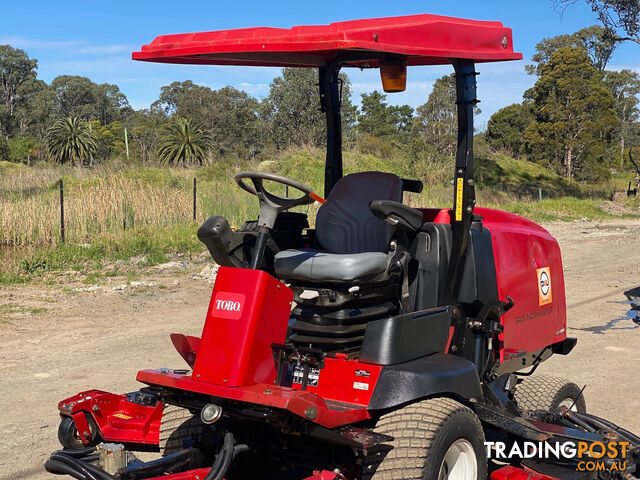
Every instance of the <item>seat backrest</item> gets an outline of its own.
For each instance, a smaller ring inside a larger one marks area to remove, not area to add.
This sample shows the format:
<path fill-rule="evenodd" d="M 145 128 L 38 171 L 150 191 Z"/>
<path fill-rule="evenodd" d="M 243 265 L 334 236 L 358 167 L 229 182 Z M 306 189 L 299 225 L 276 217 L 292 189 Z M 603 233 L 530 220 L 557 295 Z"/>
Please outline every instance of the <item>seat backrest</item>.
<path fill-rule="evenodd" d="M 393 229 L 391 225 L 375 217 L 369 209 L 369 203 L 374 200 L 383 200 L 402 201 L 402 180 L 394 174 L 379 172 L 362 172 L 345 176 L 337 182 L 328 197 L 326 203 L 322 205 L 318 211 L 316 219 L 316 237 L 323 250 L 334 253 L 388 252 Z"/>

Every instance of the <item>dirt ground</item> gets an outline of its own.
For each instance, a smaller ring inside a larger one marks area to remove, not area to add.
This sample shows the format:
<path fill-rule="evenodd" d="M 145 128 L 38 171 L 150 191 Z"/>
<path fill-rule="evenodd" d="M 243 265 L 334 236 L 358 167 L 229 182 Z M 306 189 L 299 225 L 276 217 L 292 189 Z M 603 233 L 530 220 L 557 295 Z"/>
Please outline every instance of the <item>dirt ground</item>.
<path fill-rule="evenodd" d="M 161 267 L 129 267 L 139 278 L 133 282 L 130 277 L 110 277 L 101 284 L 88 286 L 75 272 L 62 273 L 54 286 L 31 285 L 0 289 L 0 480 L 54 478 L 44 472 L 42 465 L 52 450 L 58 448 L 57 431 L 59 420 L 56 406 L 59 400 L 90 387 L 124 393 L 139 388 L 134 376 L 140 368 L 165 367 L 184 368 L 183 362 L 170 343 L 169 334 L 176 331 L 199 336 L 210 295 L 213 273 L 208 261 L 203 257 L 194 260 L 179 260 Z M 640 432 L 640 372 L 640 321 L 635 321 L 634 298 L 640 297 L 640 219 L 601 222 L 553 223 L 545 226 L 561 243 L 564 260 L 570 335 L 579 339 L 576 349 L 568 357 L 556 356 L 541 366 L 540 371 L 567 377 L 586 387 L 585 394 L 589 410 L 624 426 L 632 431 Z"/>

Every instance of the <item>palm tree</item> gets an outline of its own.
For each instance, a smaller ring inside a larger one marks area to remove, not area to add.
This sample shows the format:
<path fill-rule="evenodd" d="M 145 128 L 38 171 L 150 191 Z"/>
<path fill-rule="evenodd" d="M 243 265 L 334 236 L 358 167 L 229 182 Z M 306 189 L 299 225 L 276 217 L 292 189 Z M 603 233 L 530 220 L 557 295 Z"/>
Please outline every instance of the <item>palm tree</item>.
<path fill-rule="evenodd" d="M 82 122 L 76 117 L 70 117 L 57 121 L 47 130 L 46 141 L 50 156 L 56 161 L 62 163 L 69 163 L 73 166 L 77 164 L 81 164 L 86 157 L 92 157 L 97 151 L 97 143 L 95 135 L 86 122 Z"/>
<path fill-rule="evenodd" d="M 198 124 L 182 117 L 178 117 L 166 126 L 159 141 L 157 151 L 159 157 L 162 163 L 178 165 L 180 162 L 184 168 L 185 166 L 198 162 L 201 167 L 211 145 L 211 135 Z"/>

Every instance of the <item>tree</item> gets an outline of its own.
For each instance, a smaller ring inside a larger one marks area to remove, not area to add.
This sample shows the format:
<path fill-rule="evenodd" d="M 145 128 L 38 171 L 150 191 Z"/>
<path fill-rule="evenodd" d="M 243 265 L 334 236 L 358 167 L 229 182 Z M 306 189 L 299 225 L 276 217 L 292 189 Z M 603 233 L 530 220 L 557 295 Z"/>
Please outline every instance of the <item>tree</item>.
<path fill-rule="evenodd" d="M 264 141 L 262 133 L 261 122 L 258 114 L 259 102 L 244 92 L 228 86 L 218 90 L 213 90 L 205 86 L 197 85 L 190 81 L 174 82 L 170 85 L 162 87 L 159 99 L 152 104 L 152 112 L 157 112 L 169 117 L 174 115 L 186 118 L 200 124 L 210 132 L 215 146 L 221 154 L 243 150 L 251 155 L 261 147 Z"/>
<path fill-rule="evenodd" d="M 128 125 L 130 128 L 129 134 L 132 142 L 131 148 L 135 150 L 142 162 L 147 163 L 154 159 L 158 143 L 160 139 L 163 128 L 166 123 L 166 118 L 160 113 L 149 110 L 141 110 L 133 113 L 128 120 Z"/>
<path fill-rule="evenodd" d="M 47 129 L 51 126 L 55 118 L 59 116 L 59 112 L 55 104 L 55 93 L 52 87 L 48 85 L 43 81 L 35 79 L 29 79 L 20 88 L 21 95 L 19 100 L 16 105 L 14 115 L 17 122 L 17 133 L 22 136 L 32 136 L 37 138 L 42 141 L 46 134 Z"/>
<path fill-rule="evenodd" d="M 369 94 L 362 94 L 361 109 L 361 113 L 358 125 L 358 129 L 361 133 L 370 135 L 376 137 L 387 137 L 388 140 L 405 140 L 407 135 L 411 130 L 413 115 L 413 108 L 408 105 L 396 106 L 387 104 L 386 100 L 387 96 L 376 90 Z"/>
<path fill-rule="evenodd" d="M 616 47 L 615 33 L 609 29 L 597 25 L 593 25 L 582 29 L 570 35 L 566 34 L 541 40 L 535 47 L 535 52 L 531 60 L 538 65 L 526 65 L 525 68 L 528 73 L 539 75 L 539 69 L 548 62 L 550 57 L 556 50 L 566 47 L 574 47 L 584 49 L 588 54 L 592 64 L 600 71 L 604 70 Z"/>
<path fill-rule="evenodd" d="M 196 162 L 201 166 L 207 155 L 211 142 L 210 134 L 199 125 L 187 119 L 180 117 L 176 117 L 170 124 L 166 126 L 158 143 L 157 152 L 160 159 L 164 164 L 172 164 L 176 165 L 181 164 L 185 167 Z"/>
<path fill-rule="evenodd" d="M 214 101 L 207 117 L 211 131 L 213 142 L 220 153 L 224 155 L 229 152 L 244 153 L 251 157 L 264 146 L 263 123 L 259 117 L 258 112 L 260 106 L 258 100 L 249 96 L 246 92 L 228 86 L 214 92 Z"/>
<path fill-rule="evenodd" d="M 124 127 L 123 123 L 118 122 L 112 122 L 104 126 L 97 120 L 89 122 L 97 144 L 97 148 L 96 157 L 100 159 L 106 159 L 114 157 L 125 152 Z"/>
<path fill-rule="evenodd" d="M 534 119 L 525 131 L 525 148 L 531 160 L 549 166 L 569 179 L 595 180 L 609 176 L 605 153 L 611 142 L 614 131 L 618 123 L 615 110 L 615 100 L 609 91 L 603 86 L 600 74 L 590 61 L 585 51 L 581 48 L 563 47 L 551 54 L 548 62 L 541 66 L 538 80 L 532 89 L 526 92 L 525 96 L 530 99 Z"/>
<path fill-rule="evenodd" d="M 61 115 L 68 117 L 77 117 L 86 121 L 99 120 L 102 125 L 106 125 L 114 121 L 121 121 L 131 113 L 131 108 L 125 95 L 119 91 L 119 87 L 115 85 L 94 83 L 88 77 L 63 75 L 55 78 L 51 85 L 55 93 L 55 100 Z"/>
<path fill-rule="evenodd" d="M 15 106 L 20 98 L 20 87 L 27 81 L 36 77 L 37 63 L 36 59 L 30 59 L 26 53 L 22 50 L 13 48 L 9 45 L 0 45 L 0 92 L 3 104 L 0 110 L 0 132 L 4 131 L 8 135 L 11 129 L 11 123 Z"/>
<path fill-rule="evenodd" d="M 191 119 L 195 121 L 203 121 L 206 116 L 206 109 L 214 103 L 215 98 L 213 90 L 207 87 L 194 84 L 191 80 L 181 82 L 174 82 L 167 86 L 161 87 L 161 92 L 159 98 L 151 106 L 151 110 L 155 112 L 160 112 L 169 117 L 175 114 L 182 117 Z"/>
<path fill-rule="evenodd" d="M 428 144 L 433 145 L 438 154 L 446 156 L 455 156 L 457 141 L 457 115 L 456 96 L 455 75 L 451 74 L 437 79 L 426 103 L 417 108 L 418 115 L 415 120 L 417 130 Z M 474 114 L 479 114 L 481 109 L 474 107 Z"/>
<path fill-rule="evenodd" d="M 600 21 L 605 27 L 611 30 L 622 30 L 626 36 L 616 36 L 616 41 L 631 41 L 640 44 L 640 2 L 637 0 L 585 0 L 586 4 L 597 14 Z M 577 0 L 555 0 L 556 3 L 565 7 L 572 4 Z"/>
<path fill-rule="evenodd" d="M 94 155 L 97 151 L 97 144 L 94 134 L 86 122 L 82 122 L 76 117 L 68 117 L 64 119 L 56 121 L 48 131 L 46 136 L 46 140 L 49 153 L 53 160 L 62 163 L 68 163 L 73 166 L 78 165 L 82 165 L 85 160 Z"/>
<path fill-rule="evenodd" d="M 9 139 L 7 143 L 9 148 L 9 161 L 20 163 L 24 163 L 30 165 L 33 158 L 38 156 L 40 149 L 40 145 L 37 139 L 28 137 L 20 137 Z"/>
<path fill-rule="evenodd" d="M 629 70 L 624 70 L 617 72 L 605 72 L 604 80 L 604 84 L 612 94 L 616 101 L 616 110 L 620 122 L 617 134 L 620 161 L 619 168 L 622 169 L 624 161 L 624 154 L 628 139 L 632 136 L 637 127 L 637 123 L 640 116 L 640 110 L 638 109 L 640 89 L 640 75 Z"/>
<path fill-rule="evenodd" d="M 293 145 L 298 146 L 302 145 L 319 146 L 324 145 L 326 139 L 325 114 L 321 111 L 318 84 L 318 69 L 284 68 L 281 75 L 274 79 L 270 87 L 269 95 L 263 100 L 260 110 L 260 115 L 266 125 L 272 140 L 276 147 L 281 149 Z M 342 83 L 342 124 L 344 136 L 348 138 L 354 118 L 355 109 L 351 103 L 351 92 L 349 78 L 345 75 L 340 73 L 340 79 Z"/>
<path fill-rule="evenodd" d="M 503 108 L 494 113 L 488 121 L 486 133 L 486 138 L 490 146 L 496 149 L 503 149 L 509 151 L 514 157 L 518 158 L 522 152 L 524 141 L 524 132 L 533 119 L 528 103 L 523 104 L 513 104 Z"/>

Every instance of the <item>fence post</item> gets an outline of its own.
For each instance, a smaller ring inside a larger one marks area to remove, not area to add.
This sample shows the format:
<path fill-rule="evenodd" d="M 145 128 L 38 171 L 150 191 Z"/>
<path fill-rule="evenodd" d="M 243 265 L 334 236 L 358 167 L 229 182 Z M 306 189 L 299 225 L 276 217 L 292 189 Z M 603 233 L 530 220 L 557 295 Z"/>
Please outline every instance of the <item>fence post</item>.
<path fill-rule="evenodd" d="M 59 182 L 60 204 L 60 235 L 61 243 L 65 243 L 65 233 L 64 210 L 64 194 L 63 179 L 60 179 Z"/>
<path fill-rule="evenodd" d="M 126 149 L 126 155 L 128 161 L 129 159 L 129 150 L 128 137 L 127 130 L 128 129 L 124 128 L 124 137 Z"/>
<path fill-rule="evenodd" d="M 195 177 L 194 176 L 193 183 L 193 221 L 196 221 L 196 207 L 197 189 L 197 181 Z"/>
<path fill-rule="evenodd" d="M 542 190 L 539 186 L 538 190 L 539 196 L 539 202 L 542 203 Z"/>

